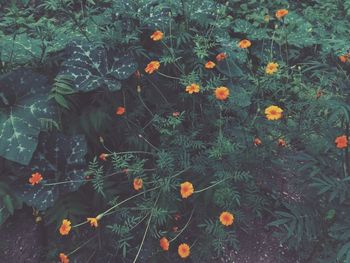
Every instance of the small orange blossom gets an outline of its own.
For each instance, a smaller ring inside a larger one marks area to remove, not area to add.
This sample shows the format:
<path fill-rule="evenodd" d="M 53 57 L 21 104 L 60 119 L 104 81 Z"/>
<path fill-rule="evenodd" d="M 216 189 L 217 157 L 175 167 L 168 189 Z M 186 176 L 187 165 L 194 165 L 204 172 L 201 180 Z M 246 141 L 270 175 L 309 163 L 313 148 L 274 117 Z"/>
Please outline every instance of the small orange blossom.
<path fill-rule="evenodd" d="M 35 184 L 39 184 L 42 180 L 43 178 L 41 174 L 37 172 L 33 174 L 32 174 L 30 178 L 29 179 L 29 183 L 34 186 Z"/>
<path fill-rule="evenodd" d="M 163 37 L 164 33 L 158 30 L 154 32 L 150 37 L 153 41 L 158 41 L 162 39 L 163 39 Z"/>
<path fill-rule="evenodd" d="M 143 185 L 143 180 L 140 178 L 135 178 L 133 182 L 133 186 L 135 190 L 139 190 L 142 189 Z"/>
<path fill-rule="evenodd" d="M 335 139 L 336 147 L 340 149 L 346 148 L 348 145 L 348 139 L 346 135 L 341 135 L 343 136 L 339 136 Z"/>
<path fill-rule="evenodd" d="M 62 224 L 59 230 L 60 234 L 63 235 L 68 235 L 71 229 L 71 222 L 69 220 L 65 219 L 62 222 Z"/>
<path fill-rule="evenodd" d="M 265 114 L 267 119 L 270 120 L 277 120 L 281 118 L 282 117 L 282 113 L 283 111 L 280 107 L 273 105 L 265 109 Z"/>
<path fill-rule="evenodd" d="M 169 242 L 167 238 L 166 237 L 162 237 L 160 240 L 160 246 L 164 251 L 168 251 L 169 249 Z"/>
<path fill-rule="evenodd" d="M 69 259 L 68 256 L 63 253 L 60 253 L 59 255 L 61 263 L 69 263 Z"/>
<path fill-rule="evenodd" d="M 190 248 L 188 244 L 184 243 L 183 243 L 179 245 L 178 249 L 178 253 L 181 258 L 187 258 L 190 254 Z"/>
<path fill-rule="evenodd" d="M 199 85 L 198 85 L 194 83 L 192 83 L 192 84 L 186 87 L 186 92 L 190 93 L 188 94 L 199 93 L 200 89 Z"/>
<path fill-rule="evenodd" d="M 277 19 L 280 19 L 287 15 L 289 12 L 287 9 L 280 9 L 276 11 L 275 15 Z"/>
<path fill-rule="evenodd" d="M 221 213 L 219 218 L 221 223 L 226 226 L 229 226 L 233 224 L 234 220 L 234 215 L 229 212 L 226 211 Z"/>
<path fill-rule="evenodd" d="M 254 145 L 257 146 L 261 144 L 262 144 L 262 142 L 257 136 L 254 140 Z"/>
<path fill-rule="evenodd" d="M 185 182 L 180 185 L 180 191 L 182 198 L 187 198 L 193 194 L 194 192 L 194 188 L 192 184 L 193 183 L 187 182 Z"/>
<path fill-rule="evenodd" d="M 221 61 L 227 58 L 227 54 L 223 52 L 221 53 L 220 53 L 216 56 L 216 60 L 219 61 Z"/>
<path fill-rule="evenodd" d="M 278 69 L 279 65 L 276 63 L 275 63 L 272 62 L 268 63 L 265 69 L 265 71 L 266 73 L 271 75 L 278 71 Z"/>
<path fill-rule="evenodd" d="M 218 100 L 226 100 L 228 98 L 229 94 L 229 89 L 226 87 L 222 86 L 215 88 L 215 95 Z"/>
<path fill-rule="evenodd" d="M 98 219 L 96 218 L 87 218 L 87 222 L 89 222 L 91 226 L 97 228 L 98 226 Z"/>
<path fill-rule="evenodd" d="M 241 40 L 238 44 L 238 48 L 239 47 L 243 49 L 246 49 L 250 47 L 251 46 L 251 42 L 249 40 L 245 39 Z"/>
<path fill-rule="evenodd" d="M 116 111 L 116 115 L 123 115 L 125 112 L 126 111 L 124 107 L 120 106 L 119 106 Z"/>
<path fill-rule="evenodd" d="M 146 66 L 145 71 L 146 73 L 151 74 L 157 70 L 158 70 L 160 66 L 160 62 L 158 61 L 152 61 Z"/>
<path fill-rule="evenodd" d="M 216 65 L 213 61 L 209 61 L 205 64 L 205 68 L 207 69 L 211 69 L 215 67 Z"/>

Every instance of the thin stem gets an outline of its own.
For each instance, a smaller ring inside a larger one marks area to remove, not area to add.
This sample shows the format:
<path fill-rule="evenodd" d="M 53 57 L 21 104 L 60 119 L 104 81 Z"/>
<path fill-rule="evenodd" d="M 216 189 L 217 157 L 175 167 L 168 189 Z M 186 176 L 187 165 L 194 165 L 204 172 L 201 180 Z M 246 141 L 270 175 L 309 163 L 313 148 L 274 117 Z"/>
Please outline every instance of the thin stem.
<path fill-rule="evenodd" d="M 158 87 L 150 80 L 151 79 L 147 77 L 146 80 L 147 78 L 147 80 L 158 92 L 167 104 L 171 104 L 169 102 Z"/>
<path fill-rule="evenodd" d="M 83 247 L 91 241 L 97 237 L 97 235 L 95 235 L 95 236 L 91 238 L 85 242 L 77 248 L 66 255 L 68 256 L 73 254 Z"/>
<path fill-rule="evenodd" d="M 108 213 L 114 209 L 130 200 L 134 199 L 135 198 L 148 192 L 154 191 L 155 190 L 159 188 L 160 188 L 160 186 L 156 186 L 158 187 L 155 187 L 139 193 L 128 198 L 120 202 L 108 209 L 104 212 L 99 215 L 100 219 L 101 218 Z"/>
<path fill-rule="evenodd" d="M 75 180 L 65 181 L 57 182 L 53 183 L 43 184 L 43 186 L 51 186 L 64 184 L 78 182 L 89 182 L 95 180 L 93 179 L 85 179 L 83 180 Z M 126 172 L 124 171 L 119 171 L 107 175 L 102 178 L 106 178 L 111 177 L 118 174 L 122 174 Z M 143 169 L 144 172 L 153 171 L 157 170 L 154 168 L 152 169 Z M 130 172 L 137 171 L 132 169 L 131 169 L 127 171 Z"/>
<path fill-rule="evenodd" d="M 176 79 L 177 80 L 181 80 L 181 79 L 177 77 L 173 77 L 165 74 L 158 71 L 157 72 L 158 74 L 167 78 Z"/>
<path fill-rule="evenodd" d="M 143 105 L 146 109 L 152 116 L 153 118 L 154 116 L 153 112 L 148 108 L 148 107 L 143 100 L 140 94 L 141 93 L 138 93 L 138 97 Z"/>
<path fill-rule="evenodd" d="M 193 208 L 190 216 L 188 220 L 185 225 L 181 230 L 174 238 L 169 241 L 169 243 L 170 243 L 176 240 L 188 226 L 191 220 L 194 213 L 194 209 Z"/>
<path fill-rule="evenodd" d="M 153 214 L 153 210 L 156 205 L 156 204 L 158 201 L 160 196 L 160 192 L 159 192 L 156 200 L 153 206 L 152 211 L 149 218 L 145 231 L 143 236 L 142 241 L 139 248 L 137 253 L 133 262 L 134 263 L 136 262 L 138 258 L 144 243 L 151 221 Z"/>
<path fill-rule="evenodd" d="M 160 150 L 145 138 L 144 139 L 143 135 L 139 134 L 138 136 L 140 136 L 138 137 L 142 139 L 153 148 L 158 151 Z"/>
<path fill-rule="evenodd" d="M 198 193 L 203 192 L 221 183 L 229 179 L 231 179 L 231 177 L 225 179 L 218 181 L 220 182 L 217 182 L 212 185 L 200 190 L 196 191 L 194 191 L 194 193 Z"/>

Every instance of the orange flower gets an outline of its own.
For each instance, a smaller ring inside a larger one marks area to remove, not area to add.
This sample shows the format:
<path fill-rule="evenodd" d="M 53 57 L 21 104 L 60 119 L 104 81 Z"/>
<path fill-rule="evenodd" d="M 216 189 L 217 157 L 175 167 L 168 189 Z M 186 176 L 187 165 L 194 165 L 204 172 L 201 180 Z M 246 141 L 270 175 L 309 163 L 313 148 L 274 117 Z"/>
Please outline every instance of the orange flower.
<path fill-rule="evenodd" d="M 289 11 L 286 9 L 280 9 L 276 11 L 275 15 L 277 19 L 280 19 L 287 15 Z"/>
<path fill-rule="evenodd" d="M 154 32 L 150 37 L 153 41 L 158 41 L 162 39 L 163 39 L 163 34 L 164 36 L 163 32 L 162 32 L 158 30 Z"/>
<path fill-rule="evenodd" d="M 160 62 L 156 61 L 152 61 L 146 66 L 145 71 L 146 73 L 151 74 L 155 71 L 158 70 L 160 66 Z"/>
<path fill-rule="evenodd" d="M 174 219 L 177 221 L 181 219 L 181 216 L 178 212 L 176 215 L 175 213 Z"/>
<path fill-rule="evenodd" d="M 92 228 L 93 227 L 97 228 L 98 226 L 98 219 L 96 218 L 87 218 L 87 220 L 90 224 Z"/>
<path fill-rule="evenodd" d="M 181 258 L 187 258 L 190 254 L 190 248 L 188 244 L 184 243 L 182 244 L 180 244 L 178 248 L 178 253 Z"/>
<path fill-rule="evenodd" d="M 234 215 L 229 212 L 226 211 L 221 213 L 220 218 L 219 218 L 221 223 L 226 226 L 229 226 L 233 224 L 235 217 L 234 219 Z"/>
<path fill-rule="evenodd" d="M 346 63 L 347 61 L 347 56 L 345 55 L 341 55 L 343 56 L 339 56 L 339 60 L 340 59 L 342 63 Z"/>
<path fill-rule="evenodd" d="M 282 116 L 282 114 L 283 110 L 277 106 L 272 105 L 265 109 L 265 114 L 267 119 L 270 120 L 277 120 L 281 118 Z"/>
<path fill-rule="evenodd" d="M 142 189 L 143 185 L 143 180 L 140 178 L 135 178 L 133 182 L 133 186 L 135 190 L 139 190 Z"/>
<path fill-rule="evenodd" d="M 341 135 L 343 136 L 339 136 L 335 139 L 336 147 L 340 149 L 346 148 L 348 145 L 348 139 L 346 135 Z"/>
<path fill-rule="evenodd" d="M 167 238 L 163 237 L 160 239 L 160 246 L 164 251 L 168 251 L 169 249 L 169 242 Z"/>
<path fill-rule="evenodd" d="M 318 90 L 316 94 L 316 98 L 318 99 L 323 95 L 323 91 L 322 90 Z"/>
<path fill-rule="evenodd" d="M 222 86 L 215 88 L 215 95 L 218 100 L 226 100 L 228 98 L 229 94 L 229 89 L 226 87 Z"/>
<path fill-rule="evenodd" d="M 254 145 L 257 146 L 263 143 L 262 142 L 259 138 L 256 137 L 254 140 Z"/>
<path fill-rule="evenodd" d="M 286 145 L 286 141 L 283 139 L 278 139 L 278 145 L 282 147 L 285 147 Z"/>
<path fill-rule="evenodd" d="M 222 52 L 223 53 L 219 53 L 216 57 L 216 60 L 219 61 L 221 61 L 227 58 L 227 54 Z"/>
<path fill-rule="evenodd" d="M 251 46 L 251 42 L 249 40 L 245 39 L 243 40 L 242 40 L 238 43 L 238 47 L 243 48 L 241 49 L 246 49 L 250 47 Z"/>
<path fill-rule="evenodd" d="M 99 156 L 99 159 L 105 161 L 107 161 L 107 158 L 109 155 L 105 153 L 101 153 Z"/>
<path fill-rule="evenodd" d="M 213 61 L 209 61 L 205 64 L 205 68 L 207 69 L 211 69 L 215 67 L 216 65 Z"/>
<path fill-rule="evenodd" d="M 120 106 L 119 106 L 116 111 L 116 115 L 123 115 L 125 112 L 126 111 L 124 107 Z"/>
<path fill-rule="evenodd" d="M 198 85 L 194 83 L 186 87 L 186 92 L 190 93 L 188 94 L 199 93 L 200 89 L 199 85 Z"/>
<path fill-rule="evenodd" d="M 59 255 L 61 262 L 62 263 L 69 263 L 69 259 L 68 256 L 63 253 L 60 253 Z"/>
<path fill-rule="evenodd" d="M 278 69 L 279 65 L 276 63 L 271 62 L 269 63 L 268 63 L 265 69 L 265 71 L 266 73 L 271 75 L 279 70 Z"/>
<path fill-rule="evenodd" d="M 193 194 L 194 192 L 194 188 L 192 184 L 193 183 L 187 182 L 185 182 L 180 185 L 181 188 L 180 191 L 182 198 L 187 198 Z"/>
<path fill-rule="evenodd" d="M 41 174 L 37 172 L 33 174 L 32 174 L 30 178 L 29 179 L 29 183 L 34 186 L 35 184 L 39 184 L 42 180 L 43 178 Z"/>
<path fill-rule="evenodd" d="M 60 234 L 63 235 L 68 235 L 71 229 L 71 222 L 69 220 L 65 219 L 62 222 L 62 224 L 59 230 Z"/>
<path fill-rule="evenodd" d="M 339 59 L 340 59 L 342 63 L 350 62 L 350 53 L 344 55 L 340 56 L 339 55 Z"/>

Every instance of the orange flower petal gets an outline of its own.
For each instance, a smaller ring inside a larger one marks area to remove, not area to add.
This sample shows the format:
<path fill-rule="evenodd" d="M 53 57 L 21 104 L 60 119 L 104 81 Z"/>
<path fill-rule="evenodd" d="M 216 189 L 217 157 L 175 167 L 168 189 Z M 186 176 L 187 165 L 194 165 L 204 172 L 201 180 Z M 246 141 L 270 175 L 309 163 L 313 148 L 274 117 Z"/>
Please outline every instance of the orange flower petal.
<path fill-rule="evenodd" d="M 183 243 L 179 245 L 178 249 L 178 253 L 181 258 L 187 258 L 190 254 L 190 248 L 188 244 L 184 243 Z"/>
<path fill-rule="evenodd" d="M 226 212 L 222 212 L 219 218 L 221 223 L 226 226 L 229 226 L 233 224 L 235 217 L 234 219 L 234 215 L 229 212 L 225 211 Z"/>

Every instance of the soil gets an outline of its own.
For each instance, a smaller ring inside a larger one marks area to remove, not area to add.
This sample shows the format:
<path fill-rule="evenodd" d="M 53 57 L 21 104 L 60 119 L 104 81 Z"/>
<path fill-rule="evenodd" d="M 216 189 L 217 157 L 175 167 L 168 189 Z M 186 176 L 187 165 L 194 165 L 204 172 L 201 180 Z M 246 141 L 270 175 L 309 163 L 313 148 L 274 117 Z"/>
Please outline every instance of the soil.
<path fill-rule="evenodd" d="M 41 258 L 44 253 L 44 230 L 40 223 L 37 224 L 31 210 L 28 208 L 16 211 L 15 215 L 9 218 L 0 228 L 0 263 L 38 263 L 43 262 Z"/>
<path fill-rule="evenodd" d="M 273 230 L 266 227 L 266 222 L 256 221 L 251 223 L 255 230 L 248 234 L 242 230 L 238 231 L 238 237 L 240 248 L 238 251 L 227 251 L 225 258 L 222 259 L 222 263 L 290 263 L 302 263 L 297 260 L 296 256 L 289 251 L 286 247 L 279 243 L 277 239 L 272 236 Z"/>
<path fill-rule="evenodd" d="M 45 243 L 44 228 L 39 224 L 35 223 L 35 219 L 32 214 L 30 209 L 24 209 L 16 212 L 14 216 L 9 219 L 0 229 L 0 262 L 13 263 L 38 263 L 45 262 L 42 258 L 45 249 L 44 245 Z M 266 222 L 259 221 L 251 222 L 254 231 L 247 233 L 242 230 L 238 232 L 238 238 L 240 243 L 240 247 L 239 251 L 226 251 L 226 255 L 222 258 L 221 263 L 301 263 L 282 245 L 272 235 L 272 229 L 265 228 Z"/>

